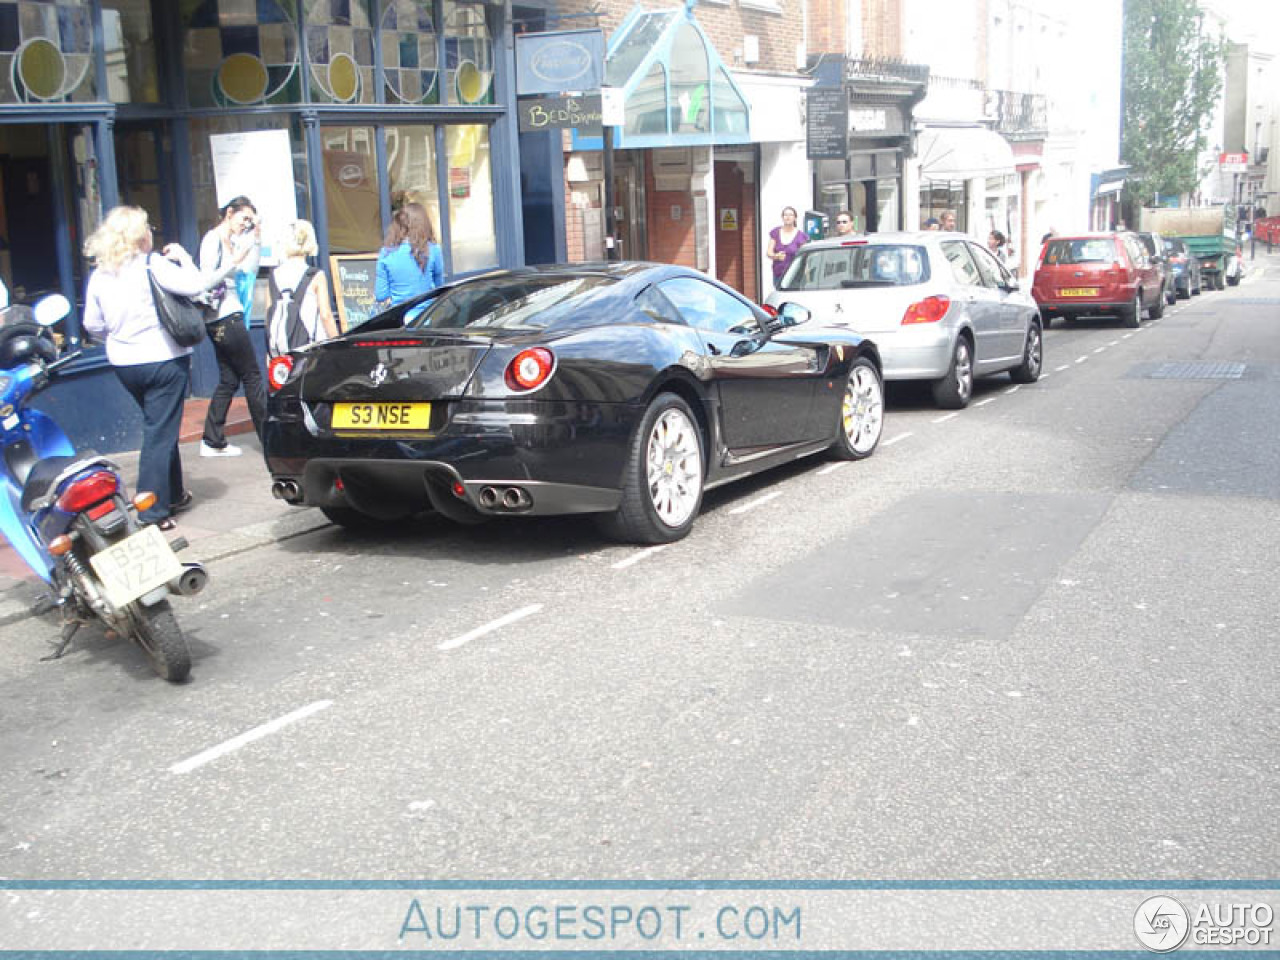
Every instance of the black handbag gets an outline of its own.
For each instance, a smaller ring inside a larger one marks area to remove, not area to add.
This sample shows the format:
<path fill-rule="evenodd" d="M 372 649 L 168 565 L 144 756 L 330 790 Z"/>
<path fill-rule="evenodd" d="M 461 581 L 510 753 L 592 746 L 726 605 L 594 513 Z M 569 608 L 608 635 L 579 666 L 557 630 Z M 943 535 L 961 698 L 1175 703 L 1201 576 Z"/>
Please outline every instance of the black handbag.
<path fill-rule="evenodd" d="M 148 275 L 156 312 L 161 324 L 178 346 L 188 347 L 196 345 L 205 337 L 206 323 L 205 310 L 201 305 L 187 297 L 173 293 L 163 288 L 157 281 L 150 269 L 150 263 L 148 260 Z"/>

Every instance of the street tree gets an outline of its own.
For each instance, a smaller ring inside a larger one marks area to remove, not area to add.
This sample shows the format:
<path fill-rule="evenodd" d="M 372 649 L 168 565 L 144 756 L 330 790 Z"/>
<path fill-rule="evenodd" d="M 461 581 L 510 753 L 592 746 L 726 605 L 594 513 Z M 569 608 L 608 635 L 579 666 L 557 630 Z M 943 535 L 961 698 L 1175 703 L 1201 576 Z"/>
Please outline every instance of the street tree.
<path fill-rule="evenodd" d="M 1196 0 L 1126 0 L 1124 16 L 1124 48 L 1122 162 L 1130 167 L 1125 188 L 1124 204 L 1128 221 L 1136 226 L 1136 207 L 1151 203 L 1156 193 L 1174 195 L 1192 192 L 1201 178 L 1197 159 L 1207 142 L 1204 128 L 1223 89 L 1224 38 L 1211 35 Z"/>

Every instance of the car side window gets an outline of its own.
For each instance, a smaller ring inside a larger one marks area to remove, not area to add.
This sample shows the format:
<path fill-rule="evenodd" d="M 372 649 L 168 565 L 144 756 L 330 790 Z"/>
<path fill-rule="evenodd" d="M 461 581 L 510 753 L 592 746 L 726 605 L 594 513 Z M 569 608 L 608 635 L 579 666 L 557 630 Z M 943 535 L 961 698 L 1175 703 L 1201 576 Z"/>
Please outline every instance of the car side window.
<path fill-rule="evenodd" d="M 1125 237 L 1125 245 L 1131 258 L 1136 268 L 1145 268 L 1149 266 L 1145 251 L 1140 243 L 1135 242 L 1131 237 Z"/>
<path fill-rule="evenodd" d="M 976 286 L 983 286 L 982 277 L 964 242 L 957 240 L 942 242 L 941 247 L 949 263 L 955 280 L 961 284 Z"/>
<path fill-rule="evenodd" d="M 969 244 L 969 252 L 975 260 L 984 285 L 993 288 L 999 288 L 1004 284 L 1005 279 L 1001 271 L 1001 266 L 994 256 L 988 251 L 975 244 Z"/>
<path fill-rule="evenodd" d="M 710 283 L 691 277 L 679 277 L 659 283 L 659 289 L 674 305 L 690 326 L 720 333 L 734 333 L 750 336 L 761 332 L 761 326 L 752 308 L 747 304 Z"/>

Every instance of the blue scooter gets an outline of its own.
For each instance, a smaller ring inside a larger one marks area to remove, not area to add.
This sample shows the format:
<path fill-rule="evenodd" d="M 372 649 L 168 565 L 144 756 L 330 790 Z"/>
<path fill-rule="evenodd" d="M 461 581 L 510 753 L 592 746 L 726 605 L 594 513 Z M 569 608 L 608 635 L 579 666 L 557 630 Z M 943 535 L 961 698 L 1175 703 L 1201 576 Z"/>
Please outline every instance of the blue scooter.
<path fill-rule="evenodd" d="M 188 646 L 168 601 L 170 595 L 194 595 L 204 588 L 208 575 L 199 563 L 180 563 L 174 551 L 187 545 L 182 539 L 171 544 L 157 526 L 140 522 L 136 513 L 153 505 L 156 494 L 142 491 L 130 499 L 118 466 L 91 451 L 77 451 L 53 418 L 27 404 L 59 371 L 79 357 L 78 352 L 59 359 L 49 329 L 68 315 L 71 306 L 64 296 L 52 295 L 31 306 L 16 304 L 0 310 L 0 531 L 33 571 L 48 583 L 51 591 L 36 612 L 62 611 L 62 641 L 48 659 L 61 658 L 80 626 L 95 619 L 143 648 L 157 674 L 172 682 L 183 682 L 189 676 L 191 661 Z"/>

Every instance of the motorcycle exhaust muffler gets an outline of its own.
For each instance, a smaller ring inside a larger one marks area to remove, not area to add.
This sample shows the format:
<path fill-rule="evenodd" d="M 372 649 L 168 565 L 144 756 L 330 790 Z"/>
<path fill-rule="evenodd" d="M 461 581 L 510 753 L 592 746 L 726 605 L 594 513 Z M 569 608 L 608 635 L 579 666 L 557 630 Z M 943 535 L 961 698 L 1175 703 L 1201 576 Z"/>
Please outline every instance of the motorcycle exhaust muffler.
<path fill-rule="evenodd" d="M 183 572 L 168 583 L 168 588 L 172 594 L 183 596 L 193 596 L 201 592 L 207 584 L 208 578 L 207 570 L 198 562 L 185 562 Z"/>

